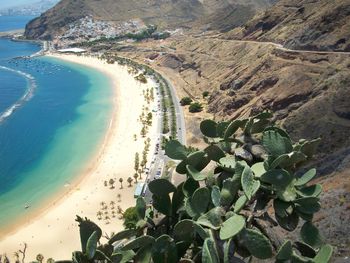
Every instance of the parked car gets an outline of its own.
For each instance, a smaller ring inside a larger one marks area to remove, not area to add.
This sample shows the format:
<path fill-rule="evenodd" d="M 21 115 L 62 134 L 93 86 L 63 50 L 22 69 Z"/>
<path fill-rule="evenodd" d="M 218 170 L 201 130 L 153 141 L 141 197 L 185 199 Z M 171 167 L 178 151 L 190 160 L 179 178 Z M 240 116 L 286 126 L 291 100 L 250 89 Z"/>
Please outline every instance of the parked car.
<path fill-rule="evenodd" d="M 159 179 L 161 176 L 161 171 L 157 171 L 156 176 L 155 174 L 155 179 Z"/>

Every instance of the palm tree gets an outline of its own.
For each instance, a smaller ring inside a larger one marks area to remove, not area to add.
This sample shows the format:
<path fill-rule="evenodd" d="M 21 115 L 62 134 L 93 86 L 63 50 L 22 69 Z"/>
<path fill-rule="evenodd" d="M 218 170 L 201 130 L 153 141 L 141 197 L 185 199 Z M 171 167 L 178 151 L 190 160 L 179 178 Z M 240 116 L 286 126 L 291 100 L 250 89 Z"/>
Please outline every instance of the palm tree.
<path fill-rule="evenodd" d="M 139 179 L 142 180 L 142 170 L 140 168 L 138 171 L 139 175 Z"/>
<path fill-rule="evenodd" d="M 141 163 L 142 170 L 143 172 L 147 164 L 147 156 L 145 157 L 144 158 Z"/>
<path fill-rule="evenodd" d="M 137 184 L 138 174 L 136 172 L 133 177 L 134 177 L 135 181 L 135 184 Z"/>
<path fill-rule="evenodd" d="M 140 133 L 143 138 L 145 137 L 147 132 L 145 126 L 143 126 Z"/>
<path fill-rule="evenodd" d="M 121 185 L 120 189 L 123 189 L 123 184 L 122 186 L 123 180 L 123 178 L 119 178 L 119 181 Z"/>
<path fill-rule="evenodd" d="M 129 187 L 132 187 L 131 182 L 132 184 L 133 180 L 131 177 L 128 177 L 127 181 L 129 184 L 128 188 Z"/>
<path fill-rule="evenodd" d="M 44 259 L 44 256 L 41 254 L 39 254 L 36 256 L 36 260 L 40 263 L 42 263 Z"/>
<path fill-rule="evenodd" d="M 102 220 L 102 216 L 103 214 L 100 210 L 99 212 L 98 210 L 97 215 L 98 220 Z"/>
<path fill-rule="evenodd" d="M 122 215 L 123 213 L 123 211 L 120 206 L 117 206 L 117 213 Z"/>
<path fill-rule="evenodd" d="M 121 202 L 121 194 L 119 194 L 117 195 L 118 201 L 119 202 Z"/>
<path fill-rule="evenodd" d="M 26 251 L 28 247 L 27 243 L 24 242 L 23 245 L 24 245 L 23 249 L 18 250 L 18 254 L 21 254 L 22 256 L 21 262 L 24 263 L 24 260 L 26 255 Z M 5 254 L 4 257 L 4 262 L 10 262 L 6 256 Z"/>
<path fill-rule="evenodd" d="M 106 205 L 107 204 L 103 201 L 101 202 L 100 203 L 100 204 L 102 207 Z"/>
<path fill-rule="evenodd" d="M 136 172 L 137 172 L 139 168 L 139 153 L 137 152 L 135 153 L 134 168 Z"/>
<path fill-rule="evenodd" d="M 19 252 L 14 252 L 14 257 L 16 258 L 15 262 L 20 262 L 19 259 Z"/>
<path fill-rule="evenodd" d="M 109 181 L 110 188 L 113 189 L 114 189 L 114 186 L 115 180 L 111 178 Z"/>

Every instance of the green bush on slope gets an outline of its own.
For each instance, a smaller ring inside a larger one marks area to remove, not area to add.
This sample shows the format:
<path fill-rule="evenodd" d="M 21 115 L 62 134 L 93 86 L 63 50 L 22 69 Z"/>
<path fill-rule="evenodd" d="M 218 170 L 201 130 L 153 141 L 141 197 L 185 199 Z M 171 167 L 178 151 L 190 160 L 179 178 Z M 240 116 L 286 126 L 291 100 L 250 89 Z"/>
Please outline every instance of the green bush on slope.
<path fill-rule="evenodd" d="M 185 97 L 180 100 L 180 104 L 183 106 L 190 105 L 192 103 L 192 99 L 189 97 Z"/>
<path fill-rule="evenodd" d="M 194 102 L 190 104 L 189 108 L 189 112 L 193 113 L 200 112 L 204 109 L 203 108 L 202 104 L 197 102 Z"/>

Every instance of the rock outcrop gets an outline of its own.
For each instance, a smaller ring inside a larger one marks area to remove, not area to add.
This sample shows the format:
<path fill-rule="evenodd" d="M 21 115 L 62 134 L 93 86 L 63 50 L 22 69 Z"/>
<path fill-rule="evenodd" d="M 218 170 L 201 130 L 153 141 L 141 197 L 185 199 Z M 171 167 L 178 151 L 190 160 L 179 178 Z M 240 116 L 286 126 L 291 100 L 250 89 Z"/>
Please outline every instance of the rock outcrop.
<path fill-rule="evenodd" d="M 331 1 L 325 0 L 281 0 L 275 5 L 264 12 L 259 14 L 241 28 L 237 28 L 230 32 L 229 38 L 234 39 L 239 39 L 265 41 L 269 41 L 282 44 L 287 48 L 309 50 L 342 51 L 350 51 L 350 4 L 349 0 L 335 0 Z"/>

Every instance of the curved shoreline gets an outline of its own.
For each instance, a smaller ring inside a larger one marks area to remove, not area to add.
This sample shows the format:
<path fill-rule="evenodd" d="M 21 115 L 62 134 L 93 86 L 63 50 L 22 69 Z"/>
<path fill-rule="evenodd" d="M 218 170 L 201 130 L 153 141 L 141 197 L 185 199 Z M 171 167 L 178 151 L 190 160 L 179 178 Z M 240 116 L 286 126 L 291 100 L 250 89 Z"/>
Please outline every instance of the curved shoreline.
<path fill-rule="evenodd" d="M 132 144 L 133 134 L 139 133 L 140 128 L 136 120 L 141 109 L 143 100 L 142 93 L 138 91 L 140 84 L 133 77 L 128 74 L 126 69 L 118 65 L 110 65 L 95 58 L 59 55 L 53 57 L 70 62 L 84 65 L 99 71 L 108 76 L 114 87 L 113 96 L 113 107 L 112 114 L 108 129 L 101 145 L 81 175 L 76 177 L 70 185 L 68 190 L 49 200 L 37 210 L 31 212 L 32 216 L 17 224 L 7 231 L 7 236 L 0 243 L 0 247 L 10 255 L 15 251 L 21 248 L 21 243 L 28 242 L 28 257 L 34 260 L 36 253 L 44 253 L 46 258 L 51 257 L 58 259 L 68 259 L 72 251 L 80 248 L 78 228 L 74 220 L 76 214 L 87 217 L 101 225 L 96 219 L 96 212 L 91 211 L 97 211 L 99 202 L 109 197 L 116 197 L 115 192 L 121 192 L 124 201 L 119 205 L 124 209 L 134 204 L 134 198 L 129 188 L 111 190 L 103 186 L 103 181 L 109 179 L 111 175 L 101 177 L 101 172 L 114 172 L 113 177 L 117 177 L 114 171 L 124 171 L 120 176 L 124 178 L 125 184 L 133 169 L 134 151 L 142 151 L 142 139 Z M 102 227 L 104 231 L 119 231 L 122 227 L 122 222 L 116 219 L 114 223 Z M 113 163 L 118 161 L 118 156 L 125 161 L 115 167 L 106 165 L 112 159 Z M 40 237 L 32 233 L 43 230 L 48 227 L 48 235 L 40 233 Z M 62 216 L 62 212 L 71 210 L 71 216 Z M 127 139 L 123 134 L 123 130 L 131 131 Z M 136 117 L 135 122 L 130 122 L 128 116 Z M 46 242 L 48 238 L 57 240 L 50 243 Z M 86 203 L 79 207 L 75 205 L 81 202 Z M 130 112 L 132 106 L 136 107 L 134 112 Z M 153 126 L 151 133 L 155 134 L 156 130 Z M 75 230 L 70 232 L 67 239 L 67 233 L 70 229 Z M 123 86 L 129 89 L 123 91 Z M 54 229 L 54 233 L 49 232 Z"/>
<path fill-rule="evenodd" d="M 34 93 L 37 86 L 35 79 L 33 76 L 27 73 L 0 65 L 0 69 L 16 74 L 25 78 L 27 82 L 27 86 L 28 86 L 25 92 L 14 104 L 7 108 L 2 112 L 0 112 L 0 124 L 6 119 L 11 116 L 11 114 L 15 111 L 20 107 L 26 102 L 30 100 L 33 96 Z"/>
<path fill-rule="evenodd" d="M 116 103 L 112 102 L 113 104 L 113 108 L 111 111 L 106 131 L 103 137 L 95 144 L 97 145 L 96 152 L 91 155 L 87 160 L 88 165 L 83 165 L 83 166 L 78 173 L 78 175 L 72 177 L 69 184 L 64 186 L 65 188 L 55 194 L 51 195 L 40 201 L 40 207 L 32 207 L 28 208 L 28 213 L 23 218 L 15 219 L 13 223 L 5 227 L 0 227 L 0 243 L 7 238 L 5 236 L 11 235 L 17 232 L 18 228 L 22 228 L 30 224 L 49 212 L 51 208 L 55 207 L 65 201 L 72 193 L 77 186 L 82 183 L 84 179 L 88 176 L 99 163 L 101 157 L 104 149 L 108 142 L 108 138 L 110 137 L 113 130 L 113 124 L 117 121 L 117 116 L 118 115 L 114 116 L 114 112 L 118 113 L 118 108 Z M 113 89 L 113 83 L 110 83 L 110 89 L 112 89 L 114 98 L 118 98 L 117 89 Z M 65 61 L 67 60 L 58 57 L 50 56 Z M 90 67 L 85 64 L 80 64 L 86 67 Z M 102 74 L 106 75 L 105 73 L 101 72 Z M 1 122 L 1 115 L 0 117 L 0 124 Z M 0 256 L 2 252 L 0 249 Z"/>

